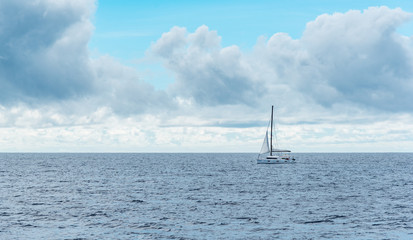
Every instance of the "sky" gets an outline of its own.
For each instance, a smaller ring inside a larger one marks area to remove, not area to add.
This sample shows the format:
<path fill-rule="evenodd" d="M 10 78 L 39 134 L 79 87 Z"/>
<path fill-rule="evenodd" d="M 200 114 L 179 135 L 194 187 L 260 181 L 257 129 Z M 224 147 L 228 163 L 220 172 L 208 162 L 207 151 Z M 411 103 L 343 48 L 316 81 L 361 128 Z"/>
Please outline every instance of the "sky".
<path fill-rule="evenodd" d="M 182 1 L 38 0 L 29 2 L 22 0 L 2 0 L 0 4 L 0 152 L 259 152 L 270 115 L 271 105 L 275 106 L 277 145 L 296 152 L 413 152 L 413 1 L 329 1 L 325 0 L 307 1 L 292 0 L 288 1 Z"/>

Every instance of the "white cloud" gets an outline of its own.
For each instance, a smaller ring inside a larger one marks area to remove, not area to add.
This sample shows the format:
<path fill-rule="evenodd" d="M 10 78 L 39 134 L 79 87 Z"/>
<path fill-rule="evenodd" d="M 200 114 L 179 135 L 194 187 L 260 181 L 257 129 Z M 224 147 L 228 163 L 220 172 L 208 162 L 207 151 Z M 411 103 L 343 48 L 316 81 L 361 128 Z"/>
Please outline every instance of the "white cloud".
<path fill-rule="evenodd" d="M 407 104 L 413 100 L 411 95 L 413 78 L 412 63 L 412 40 L 397 33 L 395 29 L 411 18 L 411 14 L 404 12 L 400 9 L 390 9 L 386 7 L 372 7 L 362 12 L 353 10 L 344 14 L 322 15 L 312 22 L 308 23 L 301 42 L 308 53 L 310 64 L 318 71 L 309 76 L 315 80 L 311 81 L 312 87 L 309 92 L 314 99 L 327 106 L 337 103 L 347 101 L 367 107 L 391 112 L 396 111 L 413 111 L 412 104 Z M 332 94 L 322 95 L 317 91 L 318 86 L 327 86 Z M 300 83 L 304 86 L 308 86 L 304 78 Z"/>
<path fill-rule="evenodd" d="M 90 97 L 96 99 L 97 106 L 108 106 L 117 114 L 123 115 L 140 114 L 149 111 L 153 113 L 157 113 L 162 109 L 174 108 L 174 103 L 170 101 L 167 93 L 163 91 L 156 91 L 154 87 L 140 79 L 136 71 L 130 67 L 127 67 L 121 64 L 112 58 L 105 56 L 93 61 L 93 69 L 96 75 L 96 79 L 97 85 L 95 90 L 96 92 Z"/>
<path fill-rule="evenodd" d="M 175 77 L 175 81 L 166 91 L 159 91 L 140 77 L 135 69 L 125 66 L 110 56 L 101 56 L 92 60 L 87 46 L 94 29 L 90 19 L 95 7 L 95 1 L 53 1 L 43 0 L 28 4 L 24 1 L 0 1 L 0 142 L 3 150 L 18 151 L 72 151 L 206 151 L 253 151 L 259 148 L 270 105 L 275 104 L 280 126 L 279 138 L 286 146 L 305 151 L 323 151 L 327 148 L 362 151 L 368 149 L 408 150 L 411 142 L 413 101 L 412 39 L 396 32 L 397 27 L 409 20 L 411 15 L 399 9 L 380 7 L 321 16 L 308 24 L 301 39 L 292 39 L 287 33 L 277 33 L 268 39 L 260 38 L 251 52 L 244 52 L 237 46 L 221 46 L 221 38 L 217 32 L 201 25 L 193 34 L 180 27 L 174 27 L 151 46 L 148 52 L 151 57 L 159 57 Z"/>
<path fill-rule="evenodd" d="M 152 52 L 157 55 L 165 59 L 165 64 L 171 71 L 175 73 L 176 81 L 169 90 L 172 95 L 184 98 L 193 99 L 198 103 L 202 105 L 239 104 L 251 105 L 255 103 L 256 96 L 263 91 L 254 80 L 252 69 L 237 46 L 232 46 L 223 48 L 219 45 L 221 40 L 216 31 L 210 31 L 207 26 L 201 26 L 194 33 L 188 34 L 185 29 L 176 27 L 172 28 L 170 32 L 163 34 L 161 38 L 152 46 Z"/>
<path fill-rule="evenodd" d="M 359 108 L 377 109 L 392 112 L 411 112 L 413 96 L 409 93 L 413 92 L 412 40 L 395 32 L 398 26 L 410 19 L 411 15 L 399 9 L 390 9 L 386 7 L 372 7 L 362 12 L 354 10 L 344 13 L 336 13 L 332 15 L 322 15 L 312 22 L 308 23 L 302 39 L 295 40 L 284 33 L 277 33 L 267 41 L 260 40 L 255 47 L 253 54 L 243 54 L 237 46 L 220 47 L 220 38 L 215 31 L 211 31 L 205 26 L 201 26 L 193 33 L 188 34 L 185 29 L 176 27 L 161 37 L 152 47 L 153 52 L 164 59 L 166 67 L 175 73 L 176 81 L 170 90 L 175 95 L 193 99 L 198 103 L 204 105 L 237 104 L 253 105 L 264 99 L 275 99 L 274 94 L 288 93 L 302 99 L 308 99 L 327 108 L 331 108 L 338 104 L 349 104 Z"/>

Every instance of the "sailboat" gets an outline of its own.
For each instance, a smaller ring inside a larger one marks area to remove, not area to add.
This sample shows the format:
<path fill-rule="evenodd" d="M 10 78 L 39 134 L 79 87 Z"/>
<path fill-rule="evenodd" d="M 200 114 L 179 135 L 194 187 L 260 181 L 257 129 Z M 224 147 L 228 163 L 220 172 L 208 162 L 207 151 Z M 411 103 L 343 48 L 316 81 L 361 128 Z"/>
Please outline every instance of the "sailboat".
<path fill-rule="evenodd" d="M 290 150 L 281 149 L 277 149 L 273 147 L 273 118 L 274 106 L 272 106 L 271 115 L 270 126 L 270 142 L 268 142 L 268 127 L 265 135 L 262 147 L 257 159 L 257 163 L 260 164 L 278 164 L 295 163 L 295 159 L 294 157 L 290 155 Z"/>

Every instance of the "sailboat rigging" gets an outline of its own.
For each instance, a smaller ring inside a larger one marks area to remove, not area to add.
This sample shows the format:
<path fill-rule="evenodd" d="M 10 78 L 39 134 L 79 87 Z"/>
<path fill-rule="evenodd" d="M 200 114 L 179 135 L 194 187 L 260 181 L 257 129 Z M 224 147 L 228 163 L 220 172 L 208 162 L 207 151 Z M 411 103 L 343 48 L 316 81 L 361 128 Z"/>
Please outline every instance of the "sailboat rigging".
<path fill-rule="evenodd" d="M 289 150 L 277 149 L 273 147 L 273 120 L 274 106 L 272 106 L 271 114 L 270 127 L 270 143 L 268 143 L 268 127 L 265 135 L 262 147 L 257 159 L 257 163 L 260 164 L 274 164 L 291 163 L 295 163 L 295 158 L 288 153 L 292 152 Z M 273 153 L 277 153 L 274 156 Z"/>

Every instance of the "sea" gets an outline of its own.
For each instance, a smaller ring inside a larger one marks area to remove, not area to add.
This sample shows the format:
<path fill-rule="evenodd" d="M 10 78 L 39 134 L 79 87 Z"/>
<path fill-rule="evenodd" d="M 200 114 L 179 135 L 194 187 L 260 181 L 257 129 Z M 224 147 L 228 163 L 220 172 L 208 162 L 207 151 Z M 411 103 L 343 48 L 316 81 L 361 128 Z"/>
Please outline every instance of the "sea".
<path fill-rule="evenodd" d="M 296 153 L 296 164 L 275 165 L 256 164 L 257 154 L 253 153 L 0 153 L 0 239 L 413 239 L 413 153 Z"/>

